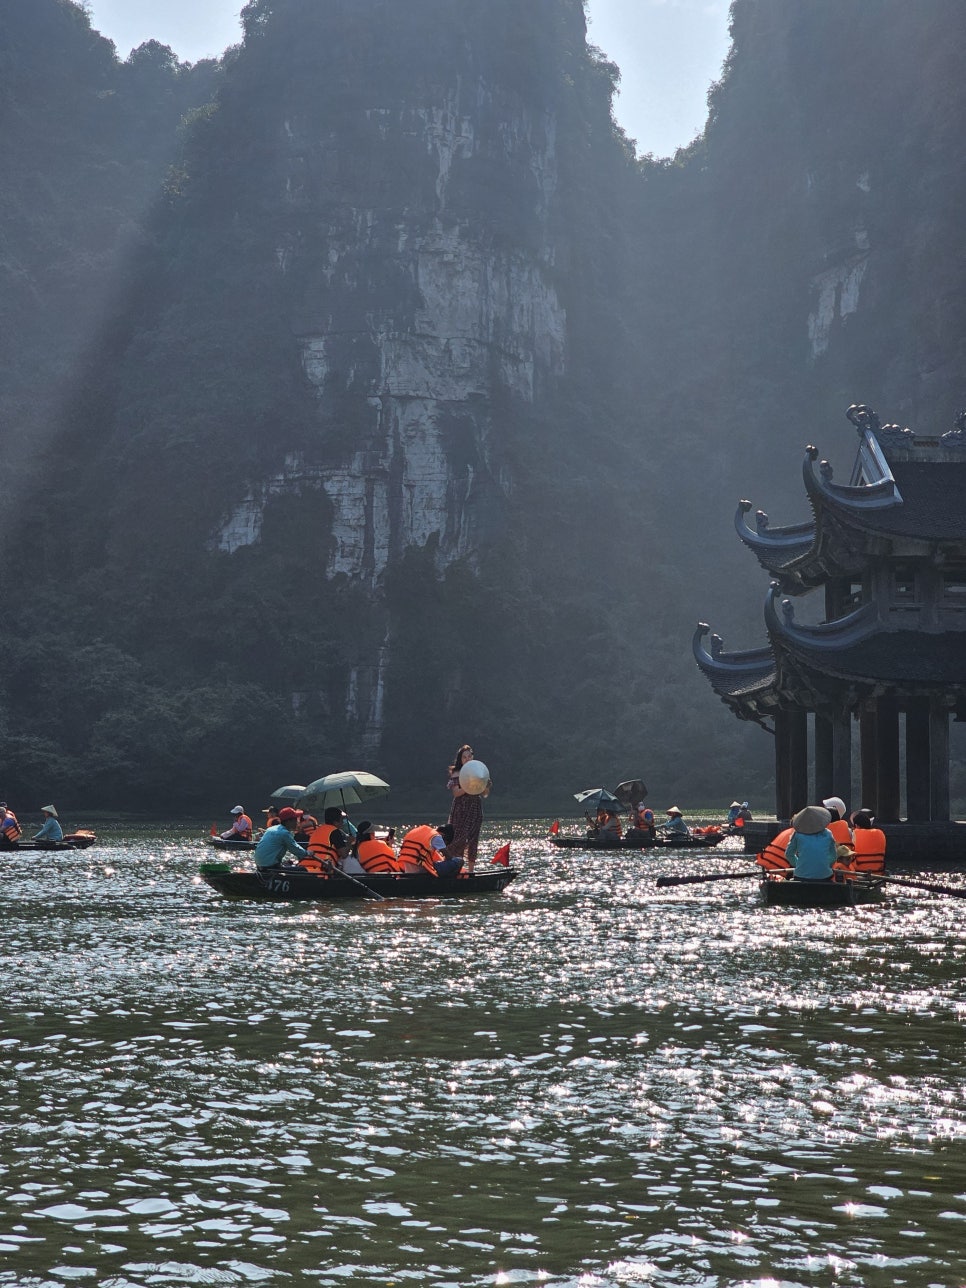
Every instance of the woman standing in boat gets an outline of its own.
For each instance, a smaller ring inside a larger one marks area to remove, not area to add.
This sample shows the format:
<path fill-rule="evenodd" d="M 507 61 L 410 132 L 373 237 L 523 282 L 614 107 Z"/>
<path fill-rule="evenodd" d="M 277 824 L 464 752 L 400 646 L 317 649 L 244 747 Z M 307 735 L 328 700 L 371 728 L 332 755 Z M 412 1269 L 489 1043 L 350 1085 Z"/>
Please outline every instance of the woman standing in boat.
<path fill-rule="evenodd" d="M 453 838 L 447 850 L 451 856 L 465 858 L 467 875 L 473 875 L 483 817 L 482 799 L 490 794 L 490 781 L 481 793 L 473 794 L 466 791 L 460 784 L 460 771 L 465 764 L 474 759 L 474 751 L 470 745 L 464 744 L 459 749 L 448 771 L 447 787 L 453 798 L 448 821 L 453 829 Z"/>

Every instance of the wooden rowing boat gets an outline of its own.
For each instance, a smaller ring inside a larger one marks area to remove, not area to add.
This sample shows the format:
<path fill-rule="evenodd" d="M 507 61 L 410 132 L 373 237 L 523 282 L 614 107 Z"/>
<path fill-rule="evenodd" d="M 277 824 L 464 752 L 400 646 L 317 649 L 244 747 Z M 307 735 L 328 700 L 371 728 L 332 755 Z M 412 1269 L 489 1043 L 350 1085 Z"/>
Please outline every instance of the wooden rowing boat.
<path fill-rule="evenodd" d="M 766 906 L 791 906 L 809 908 L 843 907 L 882 902 L 886 896 L 880 883 L 868 878 L 845 880 L 806 881 L 793 878 L 785 879 L 780 877 L 764 879 L 760 884 L 762 899 Z"/>
<path fill-rule="evenodd" d="M 605 838 L 593 836 L 552 835 L 547 838 L 552 845 L 559 848 L 590 850 L 622 850 L 711 848 L 724 839 L 726 833 L 719 831 L 704 833 L 693 833 L 687 836 L 647 838 L 633 834 L 619 838 Z"/>
<path fill-rule="evenodd" d="M 81 831 L 77 833 L 67 834 L 61 841 L 29 840 L 21 840 L 13 845 L 6 845 L 0 846 L 0 856 L 6 856 L 18 854 L 27 851 L 60 851 L 90 848 L 99 838 L 92 832 Z"/>
<path fill-rule="evenodd" d="M 227 864 L 203 863 L 198 870 L 202 880 L 219 893 L 233 899 L 281 901 L 324 901 L 378 897 L 393 899 L 411 899 L 461 897 L 502 891 L 518 875 L 514 869 L 501 867 L 480 871 L 466 877 L 435 877 L 420 874 L 404 875 L 369 874 L 351 878 L 345 876 L 321 877 L 294 866 L 263 874 L 251 869 L 233 869 Z"/>
<path fill-rule="evenodd" d="M 230 840 L 223 838 L 219 835 L 207 835 L 205 839 L 207 844 L 216 849 L 228 851 L 250 851 L 255 849 L 257 841 L 253 840 L 249 841 L 241 840 Z"/>

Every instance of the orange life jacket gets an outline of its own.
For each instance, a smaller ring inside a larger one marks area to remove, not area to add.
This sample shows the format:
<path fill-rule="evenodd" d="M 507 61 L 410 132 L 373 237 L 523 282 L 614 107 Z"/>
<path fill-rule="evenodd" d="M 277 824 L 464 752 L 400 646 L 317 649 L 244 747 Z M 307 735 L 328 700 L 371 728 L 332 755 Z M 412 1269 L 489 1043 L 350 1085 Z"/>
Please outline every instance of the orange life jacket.
<path fill-rule="evenodd" d="M 786 870 L 791 868 L 791 864 L 787 859 L 785 853 L 789 841 L 795 829 L 789 827 L 774 837 L 756 857 L 756 862 L 765 872 Z"/>
<path fill-rule="evenodd" d="M 385 841 L 373 837 L 367 840 L 360 842 L 357 848 L 357 856 L 361 865 L 367 872 L 385 874 L 397 873 L 401 870 L 392 847 Z"/>
<path fill-rule="evenodd" d="M 885 834 L 878 828 L 857 828 L 854 833 L 854 854 L 850 866 L 855 871 L 878 873 L 884 871 L 886 843 Z"/>
<path fill-rule="evenodd" d="M 332 833 L 340 829 L 334 824 L 323 823 L 314 829 L 307 843 L 307 847 L 311 854 L 317 858 L 331 861 L 332 865 L 337 865 L 339 858 L 338 852 L 331 842 Z"/>
<path fill-rule="evenodd" d="M 829 823 L 828 828 L 832 835 L 837 845 L 840 844 L 851 847 L 853 843 L 852 833 L 846 819 L 838 819 Z"/>
<path fill-rule="evenodd" d="M 9 843 L 15 843 L 22 834 L 22 830 L 16 817 L 11 810 L 6 810 L 3 815 L 0 821 L 0 836 Z"/>
<path fill-rule="evenodd" d="M 325 860 L 314 855 L 311 855 L 305 858 L 300 858 L 297 865 L 304 870 L 320 877 L 327 878 L 331 876 L 331 872 L 325 864 Z"/>
<path fill-rule="evenodd" d="M 251 840 L 253 835 L 253 826 L 251 818 L 245 814 L 238 816 L 232 830 L 236 837 L 245 840 Z"/>
<path fill-rule="evenodd" d="M 438 834 L 436 828 L 428 825 L 421 825 L 410 830 L 404 837 L 401 844 L 398 859 L 399 868 L 406 873 L 424 872 L 430 875 L 437 876 L 433 858 L 432 839 Z"/>

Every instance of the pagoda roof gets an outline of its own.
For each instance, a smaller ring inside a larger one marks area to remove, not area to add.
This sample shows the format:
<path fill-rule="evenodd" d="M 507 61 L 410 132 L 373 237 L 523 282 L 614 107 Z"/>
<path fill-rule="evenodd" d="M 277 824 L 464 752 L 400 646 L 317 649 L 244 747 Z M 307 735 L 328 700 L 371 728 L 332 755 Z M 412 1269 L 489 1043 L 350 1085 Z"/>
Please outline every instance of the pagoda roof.
<path fill-rule="evenodd" d="M 871 535 L 908 538 L 928 542 L 966 542 L 966 456 L 960 460 L 931 460 L 925 453 L 917 459 L 905 459 L 888 462 L 881 457 L 886 472 L 874 481 L 862 481 L 845 485 L 834 483 L 832 469 L 827 461 L 820 461 L 816 468 L 817 449 L 810 446 L 807 450 L 803 472 L 806 490 L 821 523 L 824 510 L 839 524 Z M 879 445 L 869 431 L 870 446 L 878 449 Z"/>
<path fill-rule="evenodd" d="M 966 631 L 934 632 L 886 629 L 872 604 L 866 604 L 850 614 L 829 624 L 807 625 L 796 623 L 792 605 L 786 598 L 779 603 L 780 585 L 773 581 L 765 605 L 765 622 L 780 671 L 806 669 L 812 677 L 825 676 L 848 680 L 867 688 L 883 683 L 916 691 L 937 686 L 945 688 L 966 686 Z"/>
<path fill-rule="evenodd" d="M 710 652 L 705 646 L 703 638 L 711 633 L 707 623 L 699 623 L 693 636 L 692 649 L 697 665 L 709 680 L 714 691 L 739 717 L 759 722 L 777 706 L 777 665 L 774 651 L 770 646 L 739 652 L 724 652 L 720 635 L 712 634 Z"/>
<path fill-rule="evenodd" d="M 919 439 L 912 431 L 893 425 L 880 426 L 878 415 L 864 406 L 852 406 L 847 414 L 859 431 L 859 446 L 848 484 L 835 482 L 832 467 L 811 444 L 805 450 L 802 481 L 814 515 L 811 521 L 772 529 L 767 513 L 757 510 L 753 529 L 746 519 L 753 503 L 741 499 L 734 519 L 739 538 L 754 552 L 761 566 L 781 582 L 784 593 L 798 595 L 836 576 L 853 576 L 862 571 L 871 541 L 961 544 L 966 549 L 966 415 L 961 413 L 954 428 L 937 439 Z"/>

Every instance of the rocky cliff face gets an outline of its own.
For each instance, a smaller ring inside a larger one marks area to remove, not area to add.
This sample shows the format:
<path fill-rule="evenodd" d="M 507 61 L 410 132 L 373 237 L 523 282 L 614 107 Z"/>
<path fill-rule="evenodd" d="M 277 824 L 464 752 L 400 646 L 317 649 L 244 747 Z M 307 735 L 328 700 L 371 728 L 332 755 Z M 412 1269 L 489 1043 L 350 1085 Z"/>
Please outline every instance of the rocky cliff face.
<path fill-rule="evenodd" d="M 558 181 L 554 115 L 530 109 L 481 76 L 467 84 L 454 68 L 452 83 L 439 86 L 439 101 L 389 110 L 365 99 L 338 128 L 305 114 L 275 118 L 279 159 L 269 200 L 284 231 L 273 250 L 278 273 L 288 281 L 302 370 L 313 393 L 320 432 L 352 400 L 353 441 L 341 459 L 309 465 L 302 456 L 288 458 L 279 472 L 257 484 L 221 526 L 215 544 L 228 552 L 259 539 L 266 498 L 308 486 L 324 489 L 332 508 L 332 544 L 322 574 L 345 574 L 374 586 L 394 558 L 434 537 L 437 569 L 474 555 L 490 536 L 511 483 L 494 444 L 491 409 L 499 398 L 528 405 L 565 370 L 566 312 L 553 283 L 554 241 L 550 220 Z M 453 189 L 482 171 L 508 195 L 519 185 L 527 191 L 526 246 L 495 239 L 485 223 L 450 198 Z M 414 207 L 386 206 L 381 175 L 398 168 L 401 155 L 422 174 Z M 346 182 L 359 165 L 364 156 L 365 176 Z"/>

